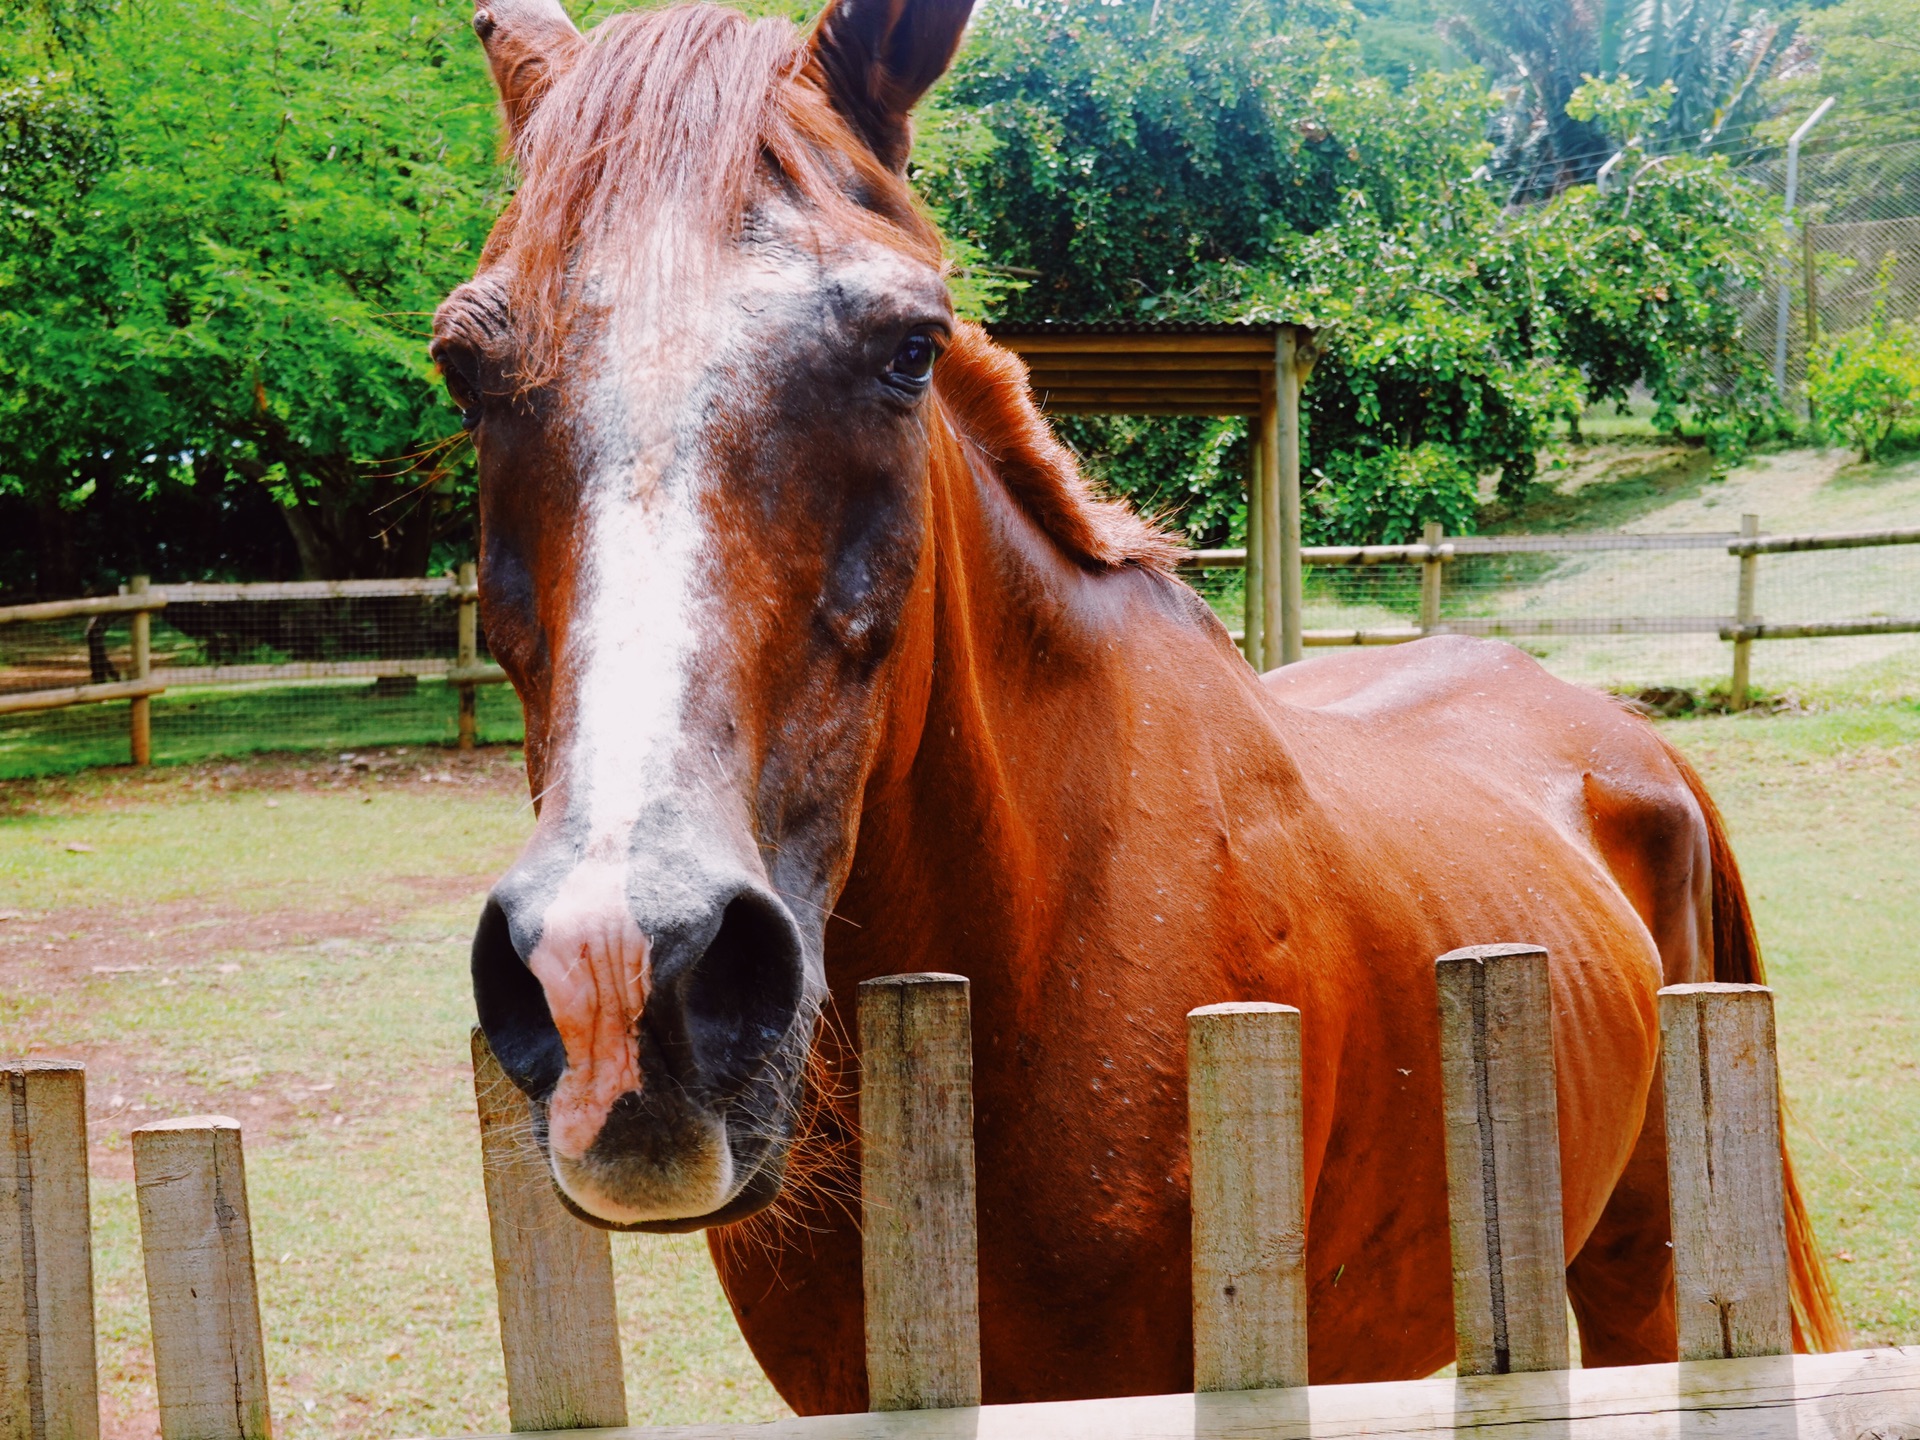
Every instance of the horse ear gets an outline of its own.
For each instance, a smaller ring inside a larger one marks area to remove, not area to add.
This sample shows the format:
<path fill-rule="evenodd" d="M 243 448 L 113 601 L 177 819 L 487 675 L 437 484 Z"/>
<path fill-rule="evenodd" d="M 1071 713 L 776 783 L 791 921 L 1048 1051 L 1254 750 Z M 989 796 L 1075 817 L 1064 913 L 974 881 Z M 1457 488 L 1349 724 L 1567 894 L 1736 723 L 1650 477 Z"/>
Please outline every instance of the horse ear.
<path fill-rule="evenodd" d="M 813 62 L 819 67 L 836 108 L 855 126 L 884 165 L 903 172 L 911 145 L 910 110 L 950 64 L 967 22 L 974 0 L 832 0 L 818 21 L 811 43 Z"/>
<path fill-rule="evenodd" d="M 479 0 L 472 23 L 483 44 L 512 138 L 518 139 L 544 92 L 571 66 L 585 41 L 556 0 Z"/>

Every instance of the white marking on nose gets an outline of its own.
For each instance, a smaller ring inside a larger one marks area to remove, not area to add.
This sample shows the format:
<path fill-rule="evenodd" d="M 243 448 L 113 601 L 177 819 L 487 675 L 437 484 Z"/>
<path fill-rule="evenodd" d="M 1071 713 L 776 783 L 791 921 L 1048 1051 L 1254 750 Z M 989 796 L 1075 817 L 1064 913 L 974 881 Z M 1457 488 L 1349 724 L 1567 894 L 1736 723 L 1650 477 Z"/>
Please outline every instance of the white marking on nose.
<path fill-rule="evenodd" d="M 540 983 L 567 1056 L 567 1067 L 548 1104 L 549 1141 L 556 1151 L 568 1157 L 583 1156 L 600 1132 L 615 1100 L 640 1086 L 636 1037 L 650 987 L 649 941 L 632 918 L 624 893 L 625 867 L 617 862 L 591 859 L 568 874 L 544 915 L 540 938 L 527 964 Z"/>

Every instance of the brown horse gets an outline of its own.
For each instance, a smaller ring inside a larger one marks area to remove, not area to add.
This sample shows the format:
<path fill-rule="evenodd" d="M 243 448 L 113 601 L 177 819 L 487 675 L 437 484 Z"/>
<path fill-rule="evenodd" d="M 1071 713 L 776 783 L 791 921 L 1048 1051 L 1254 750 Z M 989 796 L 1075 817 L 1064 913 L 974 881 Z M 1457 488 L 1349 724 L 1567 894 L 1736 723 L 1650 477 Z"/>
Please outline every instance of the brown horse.
<path fill-rule="evenodd" d="M 478 445 L 486 633 L 524 701 L 537 831 L 486 907 L 472 951 L 478 1011 L 496 1053 L 532 1099 L 556 1184 L 577 1213 L 613 1228 L 705 1229 L 743 1332 L 784 1398 L 803 1413 L 864 1407 L 859 1232 L 831 1192 L 852 1182 L 854 1062 L 836 1037 L 861 979 L 945 969 L 973 979 L 984 1392 L 993 1402 L 1181 1390 L 1192 1385 L 1183 1015 L 1207 1001 L 1276 999 L 1304 1012 L 1312 1374 L 1319 1382 L 1419 1376 L 1449 1361 L 1452 1329 L 1433 959 L 1462 943 L 1531 940 L 1551 950 L 1569 1287 L 1588 1364 L 1672 1358 L 1675 1344 L 1654 994 L 1663 982 L 1755 979 L 1760 966 L 1740 884 L 1715 811 L 1684 762 L 1643 721 L 1501 645 L 1446 637 L 1253 674 L 1205 605 L 1170 573 L 1170 541 L 1121 506 L 1095 497 L 1035 410 L 1020 364 L 950 312 L 938 242 L 903 183 L 911 107 L 951 58 L 969 0 L 835 0 L 811 34 L 702 5 L 614 17 L 583 38 L 551 0 L 488 0 L 478 14 L 523 179 L 478 268 L 437 315 L 435 354 Z M 1792 1267 L 1804 1341 L 1827 1343 L 1837 1327 L 1796 1193 Z"/>

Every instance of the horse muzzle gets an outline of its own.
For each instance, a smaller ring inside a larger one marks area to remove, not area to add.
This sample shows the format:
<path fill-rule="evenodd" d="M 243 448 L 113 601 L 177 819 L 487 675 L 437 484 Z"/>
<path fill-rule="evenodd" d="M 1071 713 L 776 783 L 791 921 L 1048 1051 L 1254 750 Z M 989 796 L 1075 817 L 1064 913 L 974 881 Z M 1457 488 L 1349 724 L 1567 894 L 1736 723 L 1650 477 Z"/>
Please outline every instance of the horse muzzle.
<path fill-rule="evenodd" d="M 664 877 L 649 865 L 558 854 L 537 842 L 491 892 L 471 949 L 479 1022 L 504 1070 L 529 1097 L 536 1131 L 562 1198 L 579 1217 L 606 1228 L 685 1231 L 740 1219 L 770 1202 L 781 1184 L 813 1019 L 799 932 L 788 910 L 764 885 L 743 874 Z"/>

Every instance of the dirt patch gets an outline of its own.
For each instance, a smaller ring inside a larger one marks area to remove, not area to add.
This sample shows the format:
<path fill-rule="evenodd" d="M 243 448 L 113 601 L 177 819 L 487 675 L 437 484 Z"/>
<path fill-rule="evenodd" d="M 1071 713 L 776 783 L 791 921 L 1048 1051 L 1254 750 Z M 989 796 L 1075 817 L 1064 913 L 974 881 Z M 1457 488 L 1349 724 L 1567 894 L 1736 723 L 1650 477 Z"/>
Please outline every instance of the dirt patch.
<path fill-rule="evenodd" d="M 272 753 L 176 766 L 98 768 L 69 775 L 0 781 L 0 818 L 73 814 L 153 804 L 199 793 L 244 792 L 323 792 L 356 788 L 393 787 L 428 792 L 444 786 L 525 795 L 526 775 L 519 747 L 493 746 L 466 752 L 448 748 L 390 747 L 356 751 Z"/>
<path fill-rule="evenodd" d="M 80 985 L 98 976 L 152 974 L 213 963 L 226 956 L 389 939 L 396 919 L 391 904 L 377 910 L 347 901 L 336 907 L 260 911 L 222 904 L 217 899 L 197 897 L 143 908 L 87 907 L 34 912 L 6 911 L 0 922 L 0 990 L 21 990 L 30 979 L 35 988 Z M 413 893 L 408 912 L 469 898 L 486 889 L 497 876 L 491 869 L 463 875 L 394 876 L 390 882 Z"/>
<path fill-rule="evenodd" d="M 1735 713 L 1726 690 L 1701 690 L 1679 686 L 1654 686 L 1637 689 L 1611 692 L 1639 713 L 1656 718 L 1684 718 Z M 1773 715 L 1792 715 L 1812 713 L 1817 707 L 1792 692 L 1751 697 L 1744 713 L 1758 716 Z"/>

